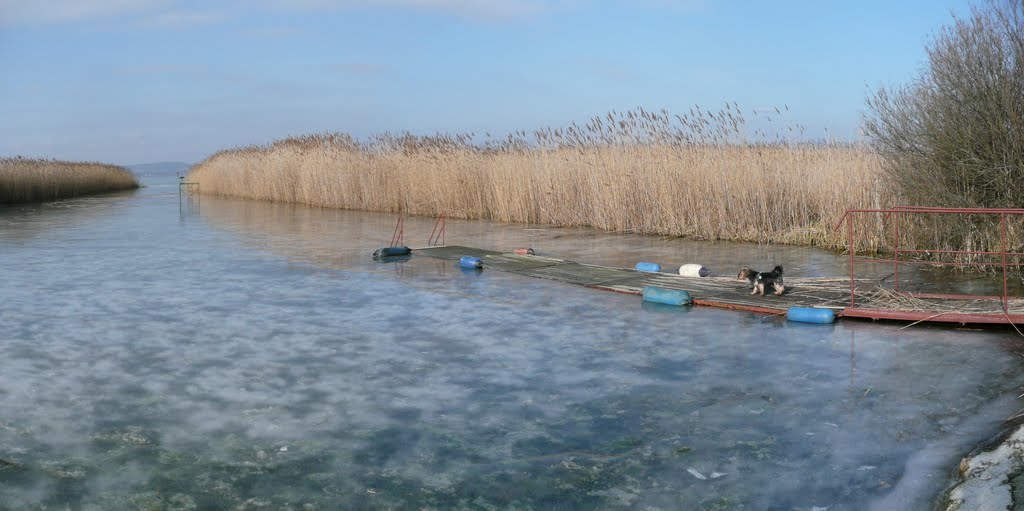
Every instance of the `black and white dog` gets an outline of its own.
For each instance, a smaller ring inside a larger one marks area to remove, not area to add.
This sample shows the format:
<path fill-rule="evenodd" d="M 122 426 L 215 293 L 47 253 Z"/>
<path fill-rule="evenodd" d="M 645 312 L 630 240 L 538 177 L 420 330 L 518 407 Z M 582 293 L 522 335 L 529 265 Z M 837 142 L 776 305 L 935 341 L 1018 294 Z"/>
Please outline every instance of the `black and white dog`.
<path fill-rule="evenodd" d="M 737 278 L 741 280 L 747 280 L 752 290 L 751 294 L 758 294 L 763 296 L 766 290 L 774 290 L 774 294 L 778 296 L 783 294 L 785 290 L 784 282 L 782 277 L 783 269 L 782 265 L 777 265 L 771 272 L 760 272 L 744 267 L 738 273 Z"/>

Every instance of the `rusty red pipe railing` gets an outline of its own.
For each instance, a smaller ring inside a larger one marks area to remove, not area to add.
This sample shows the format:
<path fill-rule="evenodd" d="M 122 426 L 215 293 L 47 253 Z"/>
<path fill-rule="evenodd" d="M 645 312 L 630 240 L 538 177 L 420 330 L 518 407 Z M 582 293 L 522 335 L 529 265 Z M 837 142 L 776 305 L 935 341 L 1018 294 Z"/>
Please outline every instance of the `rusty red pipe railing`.
<path fill-rule="evenodd" d="M 445 221 L 445 214 L 441 213 L 437 220 L 428 240 L 427 246 L 434 246 L 438 244 L 444 245 Z M 434 238 L 436 233 L 436 239 Z"/>
<path fill-rule="evenodd" d="M 1000 222 L 1002 250 L 1002 261 L 1003 283 L 1003 304 L 1004 314 L 1008 314 L 1008 294 L 1007 271 L 1007 257 L 1006 218 L 1006 214 L 1002 213 L 1000 216 Z"/>
<path fill-rule="evenodd" d="M 848 233 L 850 265 L 850 308 L 855 307 L 855 272 L 854 267 L 855 243 L 853 223 L 853 217 L 848 211 L 846 216 Z"/>
<path fill-rule="evenodd" d="M 889 208 L 855 208 L 846 210 L 835 226 L 836 231 L 846 221 L 847 241 L 849 255 L 851 292 L 850 307 L 856 307 L 855 266 L 857 262 L 881 262 L 876 259 L 856 258 L 856 248 L 858 244 L 854 222 L 854 217 L 859 214 L 884 214 L 882 228 L 892 219 L 894 291 L 899 292 L 899 265 L 904 264 L 918 264 L 938 266 L 994 266 L 1002 268 L 1003 286 L 1002 296 L 989 298 L 1002 298 L 1003 312 L 1008 318 L 1009 306 L 1008 272 L 1010 268 L 1024 267 L 1019 258 L 1024 257 L 1024 253 L 1008 251 L 1007 216 L 1024 216 L 1024 208 L 962 208 L 915 206 L 897 206 Z M 1001 251 L 993 251 L 905 249 L 900 248 L 900 220 L 907 214 L 999 215 Z M 951 262 L 929 261 L 903 261 L 899 258 L 901 254 L 946 254 L 980 256 L 1000 256 L 1000 261 Z M 928 295 L 934 297 L 956 299 L 976 299 L 980 297 L 965 295 L 949 294 L 947 295 Z M 1011 263 L 1010 259 L 1015 257 L 1016 261 Z M 919 293 L 914 296 L 925 296 Z"/>
<path fill-rule="evenodd" d="M 404 217 L 399 215 L 395 228 L 390 244 L 391 247 L 397 246 L 403 243 L 404 231 Z"/>
<path fill-rule="evenodd" d="M 974 266 L 978 266 L 982 267 L 987 266 L 1000 266 L 1001 262 L 949 262 L 927 261 L 900 261 L 899 265 L 920 265 L 943 266 L 955 266 L 959 267 Z M 882 259 L 864 258 L 854 258 L 855 263 L 883 263 L 887 260 Z M 1007 268 L 1020 267 L 1024 267 L 1024 262 L 1012 263 L 1007 262 Z"/>
<path fill-rule="evenodd" d="M 899 293 L 899 255 L 900 251 L 899 246 L 899 212 L 893 212 L 891 213 L 887 213 L 887 218 L 891 215 L 895 215 L 894 224 L 894 252 L 893 256 L 894 268 L 894 290 Z"/>

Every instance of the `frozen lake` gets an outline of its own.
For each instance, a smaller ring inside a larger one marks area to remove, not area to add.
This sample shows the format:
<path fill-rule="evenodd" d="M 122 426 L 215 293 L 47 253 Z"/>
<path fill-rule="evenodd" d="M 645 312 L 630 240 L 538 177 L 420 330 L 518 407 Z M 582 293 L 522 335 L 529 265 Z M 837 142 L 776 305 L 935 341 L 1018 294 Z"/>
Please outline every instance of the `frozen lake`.
<path fill-rule="evenodd" d="M 794 510 L 927 509 L 947 484 L 959 457 L 1000 431 L 1000 422 L 1019 410 L 1024 364 L 1011 334 L 851 322 L 825 326 L 788 324 L 780 319 L 705 308 L 688 310 L 642 305 L 640 298 L 492 271 L 463 273 L 451 263 L 417 256 L 399 263 L 375 263 L 369 253 L 391 240 L 395 216 L 208 198 L 180 212 L 176 186 L 166 178 L 134 193 L 0 209 L 0 510 L 241 509 L 701 509 Z M 674 265 L 698 261 L 723 274 L 780 262 L 792 276 L 838 275 L 846 271 L 844 258 L 815 249 L 706 243 L 487 222 L 448 221 L 447 242 L 505 250 L 529 245 L 555 257 L 627 267 L 640 259 Z M 434 219 L 407 219 L 406 244 L 424 245 Z"/>

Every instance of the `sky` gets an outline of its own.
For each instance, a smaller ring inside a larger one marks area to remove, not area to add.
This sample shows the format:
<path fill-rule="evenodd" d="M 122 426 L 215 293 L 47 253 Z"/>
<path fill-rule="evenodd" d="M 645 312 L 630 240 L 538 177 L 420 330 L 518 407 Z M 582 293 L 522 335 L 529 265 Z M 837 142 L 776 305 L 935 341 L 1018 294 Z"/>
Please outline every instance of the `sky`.
<path fill-rule="evenodd" d="M 123 165 L 162 161 L 196 162 L 220 150 L 264 143 L 306 133 L 345 132 L 360 138 L 382 132 L 497 134 L 584 122 L 596 115 L 639 107 L 685 114 L 694 104 L 714 111 L 732 101 L 748 114 L 790 108 L 783 122 L 803 126 L 806 138 L 857 139 L 867 94 L 881 87 L 909 83 L 926 64 L 925 45 L 942 27 L 969 10 L 968 0 L 761 1 L 655 0 L 0 0 L 0 155 L 110 162 Z"/>

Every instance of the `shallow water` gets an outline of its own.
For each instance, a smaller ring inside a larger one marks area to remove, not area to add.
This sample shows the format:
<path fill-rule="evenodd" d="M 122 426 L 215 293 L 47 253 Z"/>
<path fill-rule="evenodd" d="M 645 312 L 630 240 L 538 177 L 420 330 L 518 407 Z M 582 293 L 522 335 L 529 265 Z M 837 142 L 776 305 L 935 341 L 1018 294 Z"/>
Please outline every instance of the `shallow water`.
<path fill-rule="evenodd" d="M 813 509 L 926 509 L 947 483 L 958 458 L 999 431 L 1000 421 L 1021 407 L 1016 399 L 1024 374 L 1010 334 L 845 322 L 830 326 L 790 325 L 779 319 L 713 309 L 652 307 L 631 296 L 491 271 L 463 273 L 448 262 L 418 256 L 399 263 L 373 263 L 368 254 L 391 239 L 395 216 L 208 198 L 180 210 L 176 187 L 164 180 L 135 193 L 0 209 L 0 315 L 4 356 L 0 358 L 0 509 Z M 823 276 L 845 272 L 844 258 L 815 249 L 706 243 L 508 224 L 448 221 L 447 242 L 501 249 L 530 245 L 552 256 L 622 267 L 644 259 L 668 265 L 699 261 L 722 274 L 784 262 L 790 276 Z M 405 243 L 424 246 L 433 219 L 407 219 Z"/>

